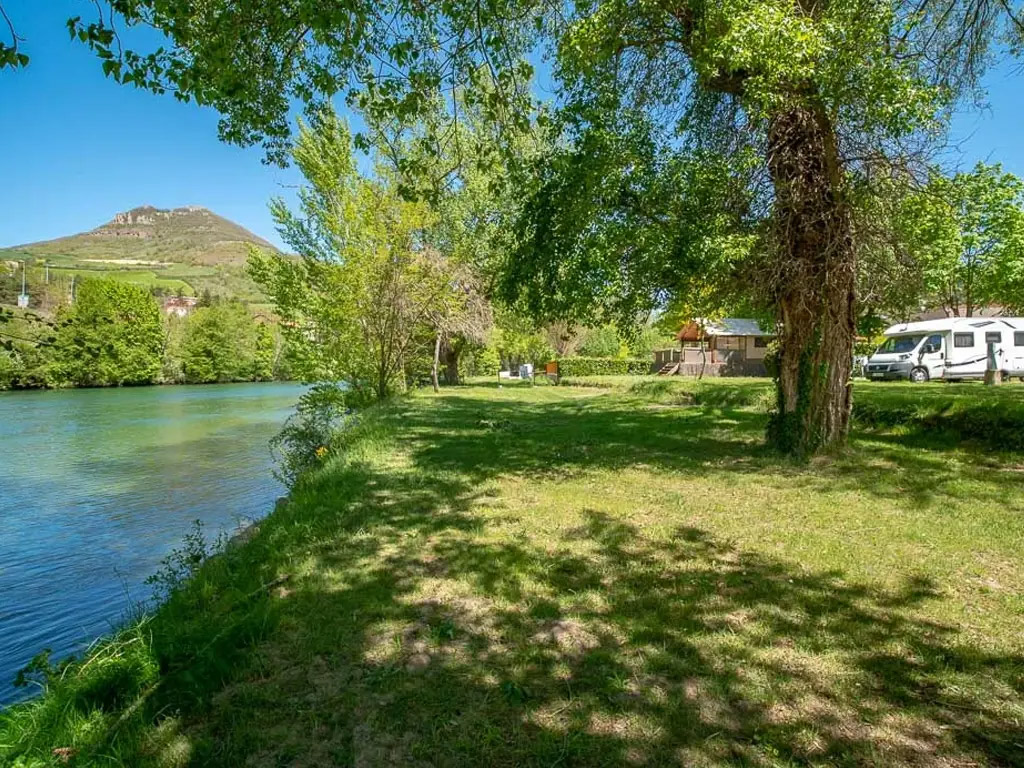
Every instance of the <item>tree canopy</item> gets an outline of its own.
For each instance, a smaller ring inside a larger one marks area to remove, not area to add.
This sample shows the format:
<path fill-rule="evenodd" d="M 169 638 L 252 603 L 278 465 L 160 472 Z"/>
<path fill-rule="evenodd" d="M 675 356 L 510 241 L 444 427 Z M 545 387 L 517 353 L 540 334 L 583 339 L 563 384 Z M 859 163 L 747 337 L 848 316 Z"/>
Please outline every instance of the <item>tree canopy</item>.
<path fill-rule="evenodd" d="M 503 293 L 524 302 L 535 317 L 617 314 L 635 320 L 636 310 L 680 302 L 692 288 L 711 305 L 722 304 L 721 288 L 740 284 L 779 321 L 778 407 L 769 435 L 783 450 L 803 454 L 844 440 L 852 404 L 849 381 L 863 259 L 873 246 L 863 224 L 886 179 L 912 177 L 922 149 L 940 135 L 951 108 L 975 92 L 979 75 L 994 54 L 994 32 L 1005 32 L 1011 50 L 1020 52 L 1021 9 L 1008 0 L 918 1 L 687 0 L 669 5 L 636 0 L 588 0 L 570 5 L 529 0 L 437 4 L 410 2 L 328 4 L 313 0 L 210 0 L 106 0 L 111 13 L 68 20 L 69 32 L 95 50 L 107 75 L 118 81 L 214 106 L 222 114 L 221 137 L 240 144 L 263 143 L 272 162 L 288 157 L 290 108 L 298 101 L 314 119 L 339 95 L 377 124 L 387 120 L 421 124 L 417 145 L 433 156 L 460 155 L 460 125 L 468 112 L 516 131 L 542 121 L 555 141 L 542 162 L 527 162 L 519 193 L 523 203 L 513 257 L 504 261 Z M 529 57 L 541 49 L 550 53 L 559 92 L 558 110 L 537 112 L 531 98 Z M 167 45 L 141 52 L 122 42 L 117 24 L 150 25 L 168 36 Z M 316 241 L 292 226 L 305 248 Z"/>
<path fill-rule="evenodd" d="M 925 296 L 944 307 L 949 314 L 971 316 L 978 308 L 990 303 L 1015 308 L 1024 305 L 1024 207 L 1024 184 L 1013 175 L 1003 172 L 1000 166 L 980 163 L 973 170 L 948 176 L 934 169 L 926 186 L 908 197 L 903 206 L 901 222 L 902 232 L 919 267 Z"/>
<path fill-rule="evenodd" d="M 178 353 L 184 380 L 190 383 L 204 383 L 273 379 L 275 342 L 272 332 L 264 323 L 255 322 L 248 309 L 238 301 L 227 301 L 196 309 L 186 320 Z"/>
<path fill-rule="evenodd" d="M 74 303 L 61 309 L 58 315 L 59 324 L 50 359 L 48 379 L 56 383 L 91 386 L 129 385 L 154 383 L 160 375 L 164 336 L 159 307 L 145 288 L 118 281 L 85 278 L 79 285 Z"/>
<path fill-rule="evenodd" d="M 398 194 L 396 178 L 384 174 L 376 178 L 364 177 L 356 167 L 350 130 L 332 111 L 301 129 L 293 157 L 308 183 L 299 192 L 300 211 L 292 211 L 279 199 L 272 204 L 272 212 L 284 240 L 300 255 L 300 259 L 254 251 L 249 263 L 252 275 L 274 301 L 283 321 L 282 330 L 291 345 L 298 375 L 306 381 L 345 382 L 351 398 L 383 398 L 405 385 L 406 367 L 436 335 L 440 315 L 450 320 L 467 297 L 448 260 L 424 243 L 435 214 L 426 202 L 405 200 Z"/>

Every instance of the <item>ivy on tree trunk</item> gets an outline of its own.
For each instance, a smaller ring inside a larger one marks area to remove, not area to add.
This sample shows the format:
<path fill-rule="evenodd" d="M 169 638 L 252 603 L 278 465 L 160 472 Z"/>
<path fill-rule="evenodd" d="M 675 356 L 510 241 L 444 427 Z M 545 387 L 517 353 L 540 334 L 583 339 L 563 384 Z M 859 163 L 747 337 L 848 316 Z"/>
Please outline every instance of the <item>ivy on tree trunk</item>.
<path fill-rule="evenodd" d="M 850 379 L 855 331 L 855 290 L 856 258 L 849 209 L 843 197 L 843 182 L 833 127 L 822 110 L 800 107 L 775 117 L 769 130 L 769 167 L 776 195 L 775 223 L 777 248 L 775 278 L 781 329 L 777 379 L 777 409 L 769 429 L 769 437 L 779 449 L 800 456 L 843 442 L 847 434 L 852 403 Z"/>

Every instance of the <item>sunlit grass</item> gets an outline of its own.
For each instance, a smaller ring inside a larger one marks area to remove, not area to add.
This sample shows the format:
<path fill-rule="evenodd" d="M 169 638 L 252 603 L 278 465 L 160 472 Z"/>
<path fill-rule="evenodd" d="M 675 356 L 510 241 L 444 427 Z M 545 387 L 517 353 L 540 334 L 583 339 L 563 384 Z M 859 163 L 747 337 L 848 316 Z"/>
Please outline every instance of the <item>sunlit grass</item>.
<path fill-rule="evenodd" d="M 1024 477 L 1017 454 L 977 451 L 929 431 L 857 431 L 848 450 L 802 465 L 780 458 L 763 447 L 765 381 L 668 382 L 645 378 L 612 382 L 612 388 L 535 386 L 493 381 L 414 396 L 367 414 L 322 470 L 296 490 L 248 545 L 208 563 L 193 583 L 139 630 L 161 674 L 100 688 L 120 699 L 81 698 L 79 683 L 54 683 L 49 696 L 0 719 L 0 760 L 24 753 L 55 763 L 53 748 L 71 748 L 77 765 L 457 765 L 930 766 L 1022 764 L 1024 712 L 1024 571 Z M 857 387 L 861 397 L 916 399 L 929 389 Z"/>

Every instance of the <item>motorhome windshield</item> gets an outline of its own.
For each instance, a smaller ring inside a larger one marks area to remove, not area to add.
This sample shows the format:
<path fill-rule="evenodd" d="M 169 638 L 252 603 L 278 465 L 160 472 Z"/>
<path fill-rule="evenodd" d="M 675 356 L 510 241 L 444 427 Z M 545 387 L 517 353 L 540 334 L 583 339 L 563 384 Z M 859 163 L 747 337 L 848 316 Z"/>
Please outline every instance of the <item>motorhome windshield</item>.
<path fill-rule="evenodd" d="M 912 335 L 908 336 L 893 336 L 886 339 L 884 343 L 880 345 L 876 351 L 879 354 L 891 354 L 910 353 L 915 349 L 925 337 L 924 335 Z"/>

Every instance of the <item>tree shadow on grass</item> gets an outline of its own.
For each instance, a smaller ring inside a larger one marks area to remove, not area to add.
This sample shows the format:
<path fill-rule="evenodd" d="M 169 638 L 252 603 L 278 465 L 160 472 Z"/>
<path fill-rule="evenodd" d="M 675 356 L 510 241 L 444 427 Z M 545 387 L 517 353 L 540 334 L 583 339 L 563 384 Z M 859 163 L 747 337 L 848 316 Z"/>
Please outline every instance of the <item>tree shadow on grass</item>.
<path fill-rule="evenodd" d="M 619 470 L 637 466 L 652 467 L 682 475 L 738 473 L 797 479 L 818 490 L 850 489 L 924 508 L 940 497 L 1002 502 L 1015 496 L 1024 499 L 1024 472 L 993 468 L 990 452 L 962 453 L 954 465 L 947 450 L 956 443 L 942 438 L 917 435 L 893 436 L 878 432 L 855 431 L 852 448 L 823 464 L 801 465 L 774 453 L 764 445 L 765 414 L 734 406 L 654 407 L 598 396 L 523 406 L 521 402 L 480 399 L 466 395 L 437 401 L 433 408 L 413 411 L 402 426 L 415 440 L 414 459 L 419 466 L 443 468 L 480 482 L 499 475 L 522 474 L 532 477 L 567 476 L 594 469 Z M 716 385 L 713 391 L 731 392 L 732 388 Z"/>
<path fill-rule="evenodd" d="M 986 651 L 961 640 L 955 628 L 926 618 L 928 602 L 941 599 L 938 585 L 923 577 L 908 578 L 894 591 L 848 581 L 840 570 L 812 570 L 722 542 L 701 528 L 681 526 L 662 536 L 594 509 L 583 509 L 574 526 L 548 531 L 532 528 L 511 512 L 482 518 L 476 507 L 491 504 L 483 481 L 512 472 L 527 477 L 641 463 L 683 473 L 721 466 L 812 474 L 754 450 L 761 419 L 746 412 L 637 413 L 570 402 L 531 407 L 460 398 L 437 403 L 428 415 L 417 408 L 399 413 L 409 462 L 386 470 L 358 464 L 322 475 L 270 521 L 232 567 L 247 591 L 286 570 L 292 578 L 255 600 L 241 633 L 218 632 L 223 646 L 188 662 L 192 681 L 202 680 L 207 693 L 188 699 L 196 682 L 162 691 L 161 708 L 182 713 L 179 736 L 187 739 L 194 765 L 777 765 L 884 766 L 1020 765 L 1024 759 L 1024 656 Z M 217 612 L 197 603 L 195 633 L 205 636 Z"/>
<path fill-rule="evenodd" d="M 1024 510 L 1024 477 L 1018 457 L 1009 453 L 999 454 L 983 446 L 964 442 L 954 435 L 919 432 L 914 430 L 896 434 L 880 430 L 855 430 L 851 440 L 853 448 L 827 472 L 821 474 L 838 487 L 870 493 L 875 496 L 920 508 L 927 508 L 939 500 L 990 502 L 1017 507 Z"/>
<path fill-rule="evenodd" d="M 918 575 L 891 589 L 851 582 L 841 570 L 811 569 L 722 541 L 698 526 L 649 529 L 585 506 L 564 527 L 550 527 L 488 495 L 489 480 L 510 475 L 528 478 L 640 466 L 685 475 L 735 472 L 788 475 L 808 484 L 861 483 L 878 456 L 848 457 L 825 470 L 791 465 L 760 448 L 763 415 L 735 409 L 638 409 L 592 397 L 530 404 L 478 399 L 468 393 L 394 411 L 403 450 L 393 462 L 358 462 L 329 468 L 298 489 L 247 546 L 210 563 L 150 626 L 165 680 L 146 706 L 155 727 L 128 764 L 383 766 L 389 765 L 1008 766 L 1024 764 L 1024 657 L 970 645 L 951 627 L 928 618 L 928 604 L 941 599 L 941 586 Z M 912 474 L 939 476 L 938 457 L 924 457 Z M 867 491 L 888 494 L 881 481 Z"/>
<path fill-rule="evenodd" d="M 760 414 L 738 409 L 636 407 L 621 403 L 609 406 L 601 395 L 534 404 L 527 408 L 515 400 L 499 401 L 464 396 L 437 401 L 433 408 L 416 411 L 403 422 L 403 429 L 415 438 L 414 461 L 420 466 L 447 469 L 477 481 L 501 475 L 542 473 L 550 471 L 571 472 L 578 469 L 607 468 L 617 469 L 642 464 L 678 471 L 697 468 L 722 460 L 748 460 L 752 468 L 768 453 L 761 447 L 765 418 Z"/>
<path fill-rule="evenodd" d="M 910 579 L 894 592 L 846 582 L 840 571 L 814 572 L 720 542 L 696 527 L 678 527 L 669 538 L 651 539 L 642 529 L 594 510 L 583 510 L 578 525 L 551 539 L 494 536 L 470 517 L 471 489 L 439 478 L 412 489 L 391 478 L 373 477 L 346 512 L 317 522 L 332 534 L 307 553 L 315 568 L 267 599 L 276 622 L 188 732 L 197 764 L 382 765 L 1016 765 L 1024 758 L 1019 729 L 1024 658 L 964 647 L 952 628 L 919 617 L 917 608 L 938 596 L 928 579 Z M 310 511 L 298 508 L 289 513 L 299 525 Z"/>

